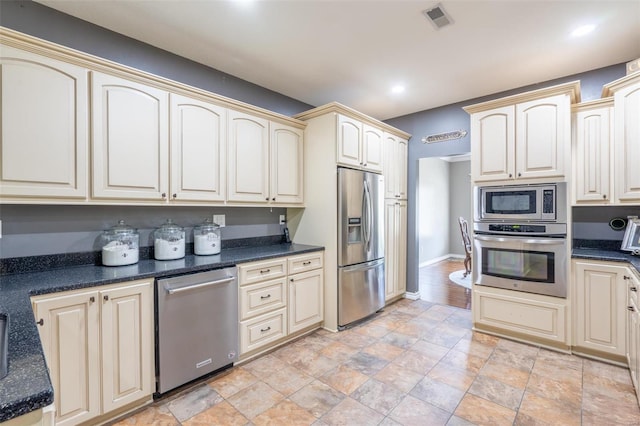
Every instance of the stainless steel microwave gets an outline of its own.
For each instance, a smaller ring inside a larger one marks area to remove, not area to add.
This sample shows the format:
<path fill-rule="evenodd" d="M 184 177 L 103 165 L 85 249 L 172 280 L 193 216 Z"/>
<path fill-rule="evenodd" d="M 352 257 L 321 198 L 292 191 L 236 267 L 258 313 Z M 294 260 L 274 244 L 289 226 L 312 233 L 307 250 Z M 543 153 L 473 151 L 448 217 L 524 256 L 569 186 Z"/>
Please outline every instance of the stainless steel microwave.
<path fill-rule="evenodd" d="M 475 188 L 474 195 L 474 218 L 475 222 L 496 221 L 522 221 L 566 223 L 566 182 L 550 184 L 510 185 L 500 186 L 480 186 Z"/>

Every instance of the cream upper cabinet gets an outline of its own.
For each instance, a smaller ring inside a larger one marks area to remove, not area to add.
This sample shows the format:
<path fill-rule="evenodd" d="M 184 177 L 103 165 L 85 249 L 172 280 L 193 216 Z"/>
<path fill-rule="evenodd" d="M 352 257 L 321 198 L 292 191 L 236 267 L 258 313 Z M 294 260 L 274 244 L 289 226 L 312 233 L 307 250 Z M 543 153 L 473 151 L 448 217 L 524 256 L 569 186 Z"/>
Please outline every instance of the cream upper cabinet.
<path fill-rule="evenodd" d="M 228 114 L 228 129 L 229 133 L 228 146 L 228 200 L 234 202 L 251 202 L 264 203 L 269 200 L 269 121 L 267 120 L 229 109 Z"/>
<path fill-rule="evenodd" d="M 337 114 L 337 163 L 344 165 L 375 172 L 382 172 L 383 168 L 383 156 L 384 152 L 383 139 L 383 132 L 375 127 L 363 123 L 359 120 L 341 114 Z"/>
<path fill-rule="evenodd" d="M 406 291 L 406 255 L 407 233 L 407 202 L 398 200 L 386 199 L 385 202 L 385 277 L 386 281 L 385 290 L 385 300 L 393 299 L 403 295 Z"/>
<path fill-rule="evenodd" d="M 408 141 L 404 139 L 399 138 L 394 135 L 388 133 L 384 133 L 384 170 L 383 174 L 385 178 L 385 198 L 407 199 L 407 173 L 408 151 Z"/>
<path fill-rule="evenodd" d="M 97 72 L 92 72 L 92 118 L 93 176 L 92 199 L 115 199 L 164 200 L 168 195 L 168 92 L 139 83 Z"/>
<path fill-rule="evenodd" d="M 226 108 L 207 102 L 172 93 L 170 97 L 171 133 L 170 147 L 171 179 L 170 186 L 171 200 L 178 201 L 215 201 L 224 202 L 226 194 L 226 178 L 227 112 Z"/>
<path fill-rule="evenodd" d="M 472 180 L 477 181 L 505 180 L 514 178 L 515 162 L 515 109 L 511 106 L 507 106 L 477 113 L 471 115 L 471 146 L 472 154 L 471 158 Z"/>
<path fill-rule="evenodd" d="M 275 203 L 298 204 L 303 203 L 303 130 L 282 124 L 270 122 L 270 151 L 271 155 L 270 170 L 270 202 Z"/>
<path fill-rule="evenodd" d="M 130 403 L 150 401 L 154 388 L 155 378 L 153 332 L 153 293 L 152 280 L 141 280 L 99 287 L 88 290 L 80 290 L 33 297 L 33 308 L 54 389 L 56 413 L 55 425 L 76 425 L 109 413 Z"/>
<path fill-rule="evenodd" d="M 579 98 L 579 82 L 565 84 L 470 106 L 463 108 L 471 114 L 471 151 L 472 180 L 476 182 L 491 181 L 509 181 L 517 179 L 536 179 L 541 182 L 553 178 L 557 180 L 565 180 L 569 166 L 571 142 L 571 103 Z"/>
<path fill-rule="evenodd" d="M 0 51 L 1 105 L 2 111 L 0 149 L 0 199 L 18 198 L 57 199 L 84 199 L 87 195 L 88 108 L 87 70 L 74 65 L 3 45 Z"/>
<path fill-rule="evenodd" d="M 91 419 L 101 414 L 100 385 L 100 311 L 97 291 L 91 290 L 44 296 L 39 296 L 33 303 L 35 318 L 39 325 L 38 329 L 54 391 L 56 411 L 55 425 L 74 425 Z"/>
<path fill-rule="evenodd" d="M 627 288 L 625 277 L 631 274 L 626 267 L 610 263 L 574 260 L 575 315 L 574 328 L 574 346 L 594 351 L 598 354 L 609 354 L 621 359 L 626 355 L 626 310 Z"/>
<path fill-rule="evenodd" d="M 616 202 L 624 204 L 630 203 L 635 204 L 640 204 L 640 117 L 640 73 L 633 74 L 626 84 L 619 88 L 612 89 L 614 93 L 614 156 L 615 162 Z"/>
<path fill-rule="evenodd" d="M 572 153 L 574 157 L 573 182 L 573 204 L 608 203 L 612 201 L 612 181 L 610 171 L 612 128 L 613 120 L 611 100 L 605 100 L 576 105 L 574 110 L 573 121 L 573 146 Z"/>

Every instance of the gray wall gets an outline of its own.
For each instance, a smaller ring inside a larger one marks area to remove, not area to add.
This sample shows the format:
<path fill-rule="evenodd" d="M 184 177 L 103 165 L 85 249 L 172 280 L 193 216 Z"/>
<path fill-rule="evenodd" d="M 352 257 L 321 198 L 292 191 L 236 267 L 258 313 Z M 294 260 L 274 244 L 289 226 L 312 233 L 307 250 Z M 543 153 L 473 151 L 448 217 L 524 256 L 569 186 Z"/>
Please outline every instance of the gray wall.
<path fill-rule="evenodd" d="M 470 117 L 462 108 L 464 106 L 523 92 L 566 82 L 577 80 L 581 80 L 581 95 L 582 101 L 586 101 L 600 98 L 603 85 L 624 76 L 626 72 L 626 65 L 622 63 L 580 74 L 564 77 L 487 96 L 464 101 L 454 104 L 386 120 L 386 123 L 403 130 L 413 135 L 409 143 L 408 160 L 408 227 L 407 268 L 407 291 L 412 292 L 418 292 L 418 245 L 419 237 L 417 225 L 418 203 L 417 185 L 418 171 L 418 160 L 422 158 L 454 155 L 470 152 Z M 423 144 L 420 139 L 425 136 L 455 130 L 465 130 L 469 133 L 463 138 L 454 141 L 431 144 Z"/>
<path fill-rule="evenodd" d="M 587 206 L 582 207 L 572 207 L 573 222 L 572 226 L 573 234 L 573 239 L 622 241 L 624 234 L 624 230 L 613 230 L 609 225 L 610 220 L 614 218 L 625 218 L 632 215 L 636 216 L 640 216 L 640 207 L 622 206 Z"/>
<path fill-rule="evenodd" d="M 473 220 L 471 214 L 471 192 L 470 161 L 463 161 L 455 162 L 450 162 L 450 189 L 451 193 L 450 200 L 450 214 L 451 222 L 449 225 L 449 253 L 460 255 L 465 255 L 458 219 L 461 215 L 469 222 L 470 226 Z"/>
<path fill-rule="evenodd" d="M 254 237 L 281 234 L 278 214 L 285 214 L 285 209 L 258 208 L 146 207 L 72 206 L 14 206 L 2 205 L 0 211 L 3 235 L 0 241 L 0 258 L 6 258 L 45 254 L 81 252 L 96 250 L 97 239 L 102 230 L 114 225 L 118 219 L 124 219 L 134 227 L 140 228 L 142 246 L 150 245 L 148 239 L 150 232 L 169 218 L 191 230 L 192 226 L 213 214 L 226 214 L 227 227 L 222 232 L 223 239 Z M 292 115 L 314 107 L 224 73 L 62 13 L 31 1 L 4 1 L 0 2 L 0 25 L 12 29 L 123 64 L 286 115 Z M 193 240 L 187 231 L 187 243 Z"/>

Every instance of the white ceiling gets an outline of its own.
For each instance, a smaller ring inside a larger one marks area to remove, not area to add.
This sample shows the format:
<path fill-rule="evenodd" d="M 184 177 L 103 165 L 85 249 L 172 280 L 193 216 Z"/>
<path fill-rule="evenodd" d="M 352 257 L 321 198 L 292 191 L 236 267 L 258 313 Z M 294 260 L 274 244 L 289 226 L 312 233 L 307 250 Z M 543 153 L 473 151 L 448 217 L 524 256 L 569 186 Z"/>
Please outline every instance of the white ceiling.
<path fill-rule="evenodd" d="M 640 1 L 636 0 L 498 0 L 442 0 L 441 4 L 454 23 L 437 31 L 421 12 L 436 5 L 436 0 L 182 0 L 38 0 L 47 6 L 145 42 L 315 106 L 337 101 L 381 120 L 640 58 Z M 588 23 L 596 25 L 596 30 L 580 39 L 569 36 L 574 28 Z M 407 87 L 403 94 L 391 94 L 391 86 L 402 83 Z"/>

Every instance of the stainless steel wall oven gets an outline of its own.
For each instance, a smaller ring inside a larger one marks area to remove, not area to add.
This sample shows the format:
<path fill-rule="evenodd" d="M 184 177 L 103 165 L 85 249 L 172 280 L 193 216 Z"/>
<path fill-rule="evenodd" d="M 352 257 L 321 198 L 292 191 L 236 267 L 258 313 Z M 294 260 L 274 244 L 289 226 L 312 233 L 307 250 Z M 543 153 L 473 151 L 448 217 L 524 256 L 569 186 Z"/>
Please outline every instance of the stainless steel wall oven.
<path fill-rule="evenodd" d="M 474 284 L 565 298 L 567 294 L 568 252 L 566 214 L 566 183 L 558 184 L 492 187 L 487 188 L 477 187 L 475 191 L 474 245 L 473 254 L 474 260 L 473 274 Z"/>

